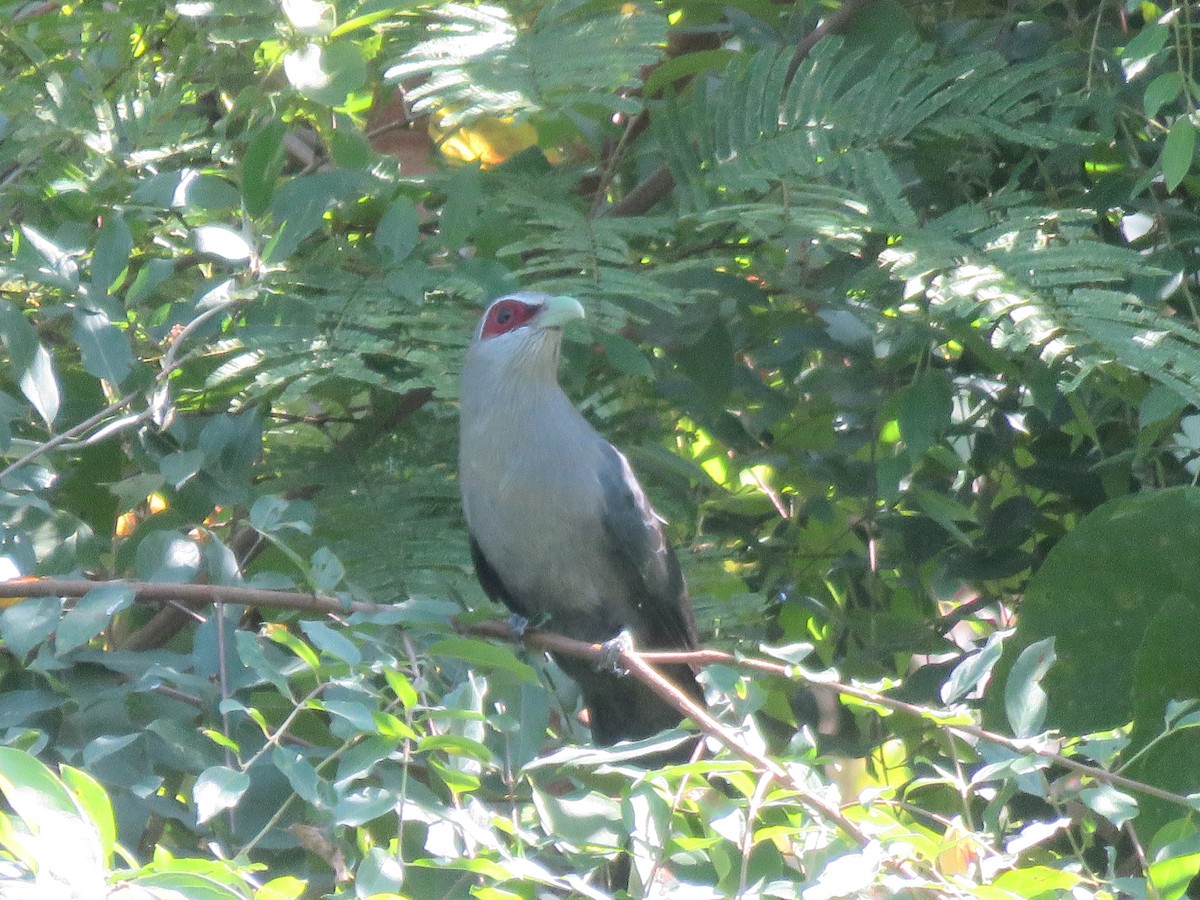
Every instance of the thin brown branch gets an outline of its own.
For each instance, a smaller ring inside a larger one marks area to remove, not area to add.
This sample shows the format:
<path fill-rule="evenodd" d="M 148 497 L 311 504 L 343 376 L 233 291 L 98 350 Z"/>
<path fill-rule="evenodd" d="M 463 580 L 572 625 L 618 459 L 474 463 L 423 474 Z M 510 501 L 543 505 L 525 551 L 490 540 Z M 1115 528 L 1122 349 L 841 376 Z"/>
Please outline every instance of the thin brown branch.
<path fill-rule="evenodd" d="M 790 83 L 803 61 L 821 39 L 831 34 L 837 34 L 845 30 L 853 19 L 874 0 L 843 0 L 841 6 L 827 18 L 822 20 L 797 46 L 788 69 L 786 81 Z"/>
<path fill-rule="evenodd" d="M 27 580 L 0 581 L 0 598 L 56 596 L 78 598 L 102 584 L 122 584 L 132 589 L 138 601 L 161 604 L 175 603 L 198 604 L 221 602 L 265 608 L 288 609 L 318 613 L 341 614 L 356 612 L 372 614 L 391 610 L 392 606 L 356 601 L 344 600 L 324 595 L 231 586 L 134 582 L 121 581 L 103 582 L 49 578 Z"/>
<path fill-rule="evenodd" d="M 611 207 L 609 215 L 620 217 L 628 217 L 641 215 L 647 212 L 674 189 L 675 183 L 674 177 L 668 166 L 663 165 L 632 189 L 618 202 Z"/>
<path fill-rule="evenodd" d="M 750 669 L 790 679 L 798 677 L 813 685 L 822 685 L 836 692 L 900 713 L 934 722 L 940 728 L 996 744 L 1017 753 L 1034 755 L 1081 774 L 1089 776 L 1103 783 L 1151 796 L 1191 810 L 1193 806 L 1187 797 L 1087 764 L 1035 745 L 1031 741 L 1014 739 L 972 724 L 945 721 L 953 712 L 914 705 L 869 689 L 830 679 L 810 677 L 795 667 L 759 659 L 745 658 L 721 651 L 705 649 L 691 652 L 648 652 L 640 655 L 648 662 L 661 664 L 674 663 L 690 663 L 696 665 L 719 663 Z"/>
<path fill-rule="evenodd" d="M 806 805 L 839 825 L 857 841 L 863 836 L 840 811 L 823 800 L 805 793 L 776 762 L 739 744 L 738 737 L 656 671 L 653 664 L 686 663 L 697 665 L 720 663 L 758 671 L 785 678 L 802 680 L 889 710 L 935 723 L 938 727 L 992 743 L 1017 753 L 1032 755 L 1113 786 L 1159 799 L 1192 810 L 1192 804 L 1187 797 L 1078 761 L 1025 740 L 1014 739 L 970 723 L 947 721 L 955 712 L 918 706 L 857 685 L 805 674 L 798 667 L 707 649 L 688 652 L 623 652 L 618 659 L 620 664 L 734 753 L 800 791 Z M 197 603 L 221 601 L 268 609 L 289 609 L 337 616 L 355 612 L 372 614 L 393 610 L 393 606 L 341 599 L 322 595 L 227 586 L 128 582 L 99 582 L 45 578 L 0 581 L 0 599 L 56 596 L 78 598 L 101 584 L 125 584 L 134 591 L 136 600 L 151 603 Z M 595 662 L 608 659 L 608 651 L 601 645 L 577 641 L 551 632 L 529 629 L 521 638 L 525 645 Z M 514 638 L 509 624 L 501 619 L 455 625 L 463 633 L 509 640 Z"/>
<path fill-rule="evenodd" d="M 712 717 L 706 710 L 662 675 L 646 661 L 645 655 L 633 650 L 623 650 L 617 660 L 619 664 L 683 714 L 694 721 L 701 730 L 715 738 L 733 753 L 768 774 L 777 782 L 795 790 L 802 804 L 822 818 L 835 824 L 860 845 L 865 845 L 869 839 L 835 805 L 811 792 L 793 778 L 779 763 L 744 745 L 732 731 Z M 604 646 L 575 640 L 553 633 L 530 628 L 520 638 L 526 645 L 598 663 L 609 660 L 609 652 Z M 460 631 L 511 640 L 513 635 L 508 623 L 500 621 L 460 624 Z"/>

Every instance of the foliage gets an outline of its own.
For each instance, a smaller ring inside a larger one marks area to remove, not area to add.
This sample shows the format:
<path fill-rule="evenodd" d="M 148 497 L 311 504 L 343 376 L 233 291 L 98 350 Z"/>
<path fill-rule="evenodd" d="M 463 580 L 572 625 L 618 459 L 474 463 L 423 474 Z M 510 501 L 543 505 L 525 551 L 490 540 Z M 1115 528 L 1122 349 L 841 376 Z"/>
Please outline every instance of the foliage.
<path fill-rule="evenodd" d="M 631 861 L 630 895 L 745 896 L 1183 896 L 1198 871 L 1194 555 L 1200 444 L 1196 10 L 1143 3 L 775 4 L 507 2 L 502 5 L 128 0 L 119 4 L 0 3 L 0 576 L 88 577 L 99 584 L 76 602 L 11 594 L 0 614 L 0 873 L 4 896 L 407 897 L 611 895 L 616 856 Z M 456 370 L 480 303 L 518 285 L 580 296 L 590 316 L 565 347 L 563 386 L 632 459 L 679 545 L 706 644 L 783 663 L 771 676 L 728 660 L 705 670 L 712 711 L 743 746 L 785 765 L 779 777 L 731 753 L 647 774 L 634 748 L 589 748 L 570 682 L 542 656 L 453 632 L 452 622 L 494 615 L 471 576 L 454 483 Z M 325 616 L 261 606 L 141 604 L 125 581 L 289 589 L 339 598 L 346 612 Z"/>

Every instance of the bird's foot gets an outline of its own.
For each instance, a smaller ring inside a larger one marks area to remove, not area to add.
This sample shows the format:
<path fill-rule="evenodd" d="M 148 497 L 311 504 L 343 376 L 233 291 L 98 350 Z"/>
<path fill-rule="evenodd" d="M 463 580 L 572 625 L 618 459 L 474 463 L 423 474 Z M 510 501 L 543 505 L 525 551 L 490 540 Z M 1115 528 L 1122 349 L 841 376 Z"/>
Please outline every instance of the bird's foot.
<path fill-rule="evenodd" d="M 511 631 L 514 638 L 519 639 L 523 637 L 530 624 L 529 620 L 523 616 L 517 613 L 512 613 L 507 621 L 508 626 Z"/>
<path fill-rule="evenodd" d="M 631 635 L 627 630 L 623 630 L 614 638 L 602 644 L 603 654 L 598 658 L 595 668 L 599 671 L 609 671 L 619 676 L 626 676 L 629 672 L 620 665 L 620 657 L 622 653 L 633 649 L 634 643 Z"/>

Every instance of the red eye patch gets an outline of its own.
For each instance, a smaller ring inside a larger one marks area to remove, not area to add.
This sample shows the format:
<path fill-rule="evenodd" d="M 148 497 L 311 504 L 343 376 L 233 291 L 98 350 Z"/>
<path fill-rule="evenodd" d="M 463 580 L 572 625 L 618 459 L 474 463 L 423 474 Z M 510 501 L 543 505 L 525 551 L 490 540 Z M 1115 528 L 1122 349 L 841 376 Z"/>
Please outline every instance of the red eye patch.
<path fill-rule="evenodd" d="M 512 299 L 507 299 L 495 303 L 488 311 L 486 319 L 481 332 L 481 337 L 485 339 L 512 331 L 528 323 L 542 307 L 538 305 L 529 305 L 521 301 Z"/>

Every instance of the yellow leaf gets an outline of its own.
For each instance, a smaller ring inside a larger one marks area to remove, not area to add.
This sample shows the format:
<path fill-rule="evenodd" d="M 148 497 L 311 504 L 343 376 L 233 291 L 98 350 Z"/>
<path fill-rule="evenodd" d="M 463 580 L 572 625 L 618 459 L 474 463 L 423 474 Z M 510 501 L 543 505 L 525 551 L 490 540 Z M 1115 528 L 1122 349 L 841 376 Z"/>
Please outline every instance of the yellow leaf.
<path fill-rule="evenodd" d="M 515 121 L 511 118 L 483 117 L 455 129 L 445 129 L 431 118 L 430 131 L 444 156 L 466 162 L 479 161 L 484 167 L 496 165 L 538 143 L 536 129 L 529 123 Z"/>

